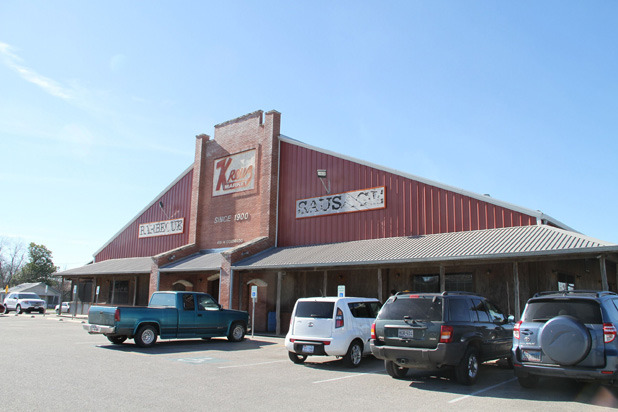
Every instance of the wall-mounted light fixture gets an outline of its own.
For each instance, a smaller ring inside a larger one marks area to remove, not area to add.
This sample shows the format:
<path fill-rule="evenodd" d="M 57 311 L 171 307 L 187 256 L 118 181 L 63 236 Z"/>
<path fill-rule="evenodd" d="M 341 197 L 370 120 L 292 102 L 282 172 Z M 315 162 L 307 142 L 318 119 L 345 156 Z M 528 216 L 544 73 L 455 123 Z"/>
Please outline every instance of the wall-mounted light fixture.
<path fill-rule="evenodd" d="M 317 172 L 317 177 L 319 178 L 323 185 L 328 195 L 329 193 L 330 195 L 330 182 L 327 178 L 327 173 L 326 169 L 318 169 Z M 328 188 L 326 185 L 324 181 L 324 179 L 327 179 L 328 184 Z"/>
<path fill-rule="evenodd" d="M 163 213 L 165 217 L 169 220 L 170 218 L 167 214 L 164 209 L 164 206 L 162 201 L 159 201 L 159 206 Z"/>

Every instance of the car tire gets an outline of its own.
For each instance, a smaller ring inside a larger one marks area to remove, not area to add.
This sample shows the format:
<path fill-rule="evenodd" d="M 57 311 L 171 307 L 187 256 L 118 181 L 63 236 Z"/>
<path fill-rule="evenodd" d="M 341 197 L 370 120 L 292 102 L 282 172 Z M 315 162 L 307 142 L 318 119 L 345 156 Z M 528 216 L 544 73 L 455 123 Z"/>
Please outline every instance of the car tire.
<path fill-rule="evenodd" d="M 233 323 L 228 334 L 227 339 L 232 342 L 239 342 L 243 340 L 246 332 L 246 328 L 245 327 L 242 323 L 238 322 L 234 323 Z"/>
<path fill-rule="evenodd" d="M 521 387 L 529 389 L 535 388 L 537 386 L 539 378 L 535 375 L 529 375 L 525 376 L 521 376 L 517 378 L 519 383 Z"/>
<path fill-rule="evenodd" d="M 41 314 L 44 314 L 45 313 L 45 309 L 43 308 L 41 308 L 37 311 Z"/>
<path fill-rule="evenodd" d="M 10 311 L 7 305 L 6 307 L 5 305 L 4 310 L 4 314 L 8 314 Z"/>
<path fill-rule="evenodd" d="M 116 345 L 119 345 L 125 342 L 127 338 L 127 336 L 107 336 L 107 339 L 112 343 Z"/>
<path fill-rule="evenodd" d="M 157 332 L 156 328 L 152 325 L 144 325 L 139 327 L 137 333 L 134 338 L 134 340 L 137 346 L 145 348 L 152 347 L 156 343 L 157 339 Z"/>
<path fill-rule="evenodd" d="M 18 314 L 22 314 L 23 312 L 23 311 L 20 305 L 17 305 L 16 308 L 16 313 Z"/>
<path fill-rule="evenodd" d="M 296 364 L 303 364 L 307 358 L 309 356 L 305 355 L 300 355 L 293 352 L 288 352 L 289 357 L 292 362 Z"/>
<path fill-rule="evenodd" d="M 456 380 L 460 383 L 464 385 L 470 385 L 474 384 L 477 380 L 478 376 L 479 368 L 478 350 L 473 346 L 469 346 L 466 351 L 459 365 L 456 366 L 455 369 Z"/>
<path fill-rule="evenodd" d="M 591 349 L 592 340 L 589 332 L 586 326 L 575 317 L 562 315 L 555 317 L 546 322 L 540 333 L 539 342 L 544 353 L 555 362 L 560 365 L 567 366 L 572 366 L 577 364 L 587 357 Z"/>
<path fill-rule="evenodd" d="M 354 368 L 359 366 L 360 362 L 361 363 L 363 351 L 363 347 L 362 343 L 358 340 L 354 340 L 350 345 L 347 352 L 344 356 L 343 361 L 346 366 Z"/>
<path fill-rule="evenodd" d="M 396 364 L 392 361 L 385 360 L 385 368 L 388 374 L 392 377 L 396 379 L 404 379 L 406 376 L 408 372 L 408 368 L 400 366 Z"/>

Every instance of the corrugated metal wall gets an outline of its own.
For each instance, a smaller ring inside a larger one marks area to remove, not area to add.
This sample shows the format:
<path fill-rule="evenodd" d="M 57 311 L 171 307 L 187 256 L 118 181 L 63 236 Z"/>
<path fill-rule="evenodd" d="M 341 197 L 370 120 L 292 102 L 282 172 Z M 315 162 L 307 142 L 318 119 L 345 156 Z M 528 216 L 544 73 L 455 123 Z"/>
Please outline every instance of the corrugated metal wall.
<path fill-rule="evenodd" d="M 117 258 L 152 256 L 187 244 L 190 224 L 190 214 L 193 168 L 157 200 L 134 221 L 119 234 L 95 256 L 95 262 Z M 183 234 L 170 235 L 145 238 L 138 239 L 138 229 L 140 224 L 167 220 L 185 217 Z M 168 216 L 165 216 L 159 205 L 159 201 L 163 201 L 165 212 Z"/>
<path fill-rule="evenodd" d="M 303 147 L 281 141 L 281 164 L 280 177 L 278 246 L 307 245 L 400 236 L 408 236 L 536 224 L 537 218 L 450 191 Z M 317 169 L 326 169 L 333 194 L 382 186 L 386 186 L 386 209 L 296 219 L 296 200 L 326 195 L 326 191 L 316 174 Z"/>

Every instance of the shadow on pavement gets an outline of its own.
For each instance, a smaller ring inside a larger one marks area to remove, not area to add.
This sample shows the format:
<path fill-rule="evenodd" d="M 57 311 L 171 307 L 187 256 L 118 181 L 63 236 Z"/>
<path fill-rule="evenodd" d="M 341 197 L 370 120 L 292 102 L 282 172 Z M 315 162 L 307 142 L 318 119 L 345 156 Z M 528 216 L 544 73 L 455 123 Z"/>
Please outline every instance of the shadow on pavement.
<path fill-rule="evenodd" d="M 263 347 L 277 344 L 278 343 L 259 339 L 246 339 L 240 342 L 231 342 L 224 338 L 213 338 L 209 340 L 194 339 L 178 340 L 160 340 L 152 348 L 142 348 L 137 346 L 131 340 L 119 345 L 112 344 L 98 345 L 100 348 L 117 351 L 130 352 L 138 352 L 142 354 L 155 355 L 162 355 L 178 353 L 215 350 L 218 351 L 231 351 L 254 350 Z"/>

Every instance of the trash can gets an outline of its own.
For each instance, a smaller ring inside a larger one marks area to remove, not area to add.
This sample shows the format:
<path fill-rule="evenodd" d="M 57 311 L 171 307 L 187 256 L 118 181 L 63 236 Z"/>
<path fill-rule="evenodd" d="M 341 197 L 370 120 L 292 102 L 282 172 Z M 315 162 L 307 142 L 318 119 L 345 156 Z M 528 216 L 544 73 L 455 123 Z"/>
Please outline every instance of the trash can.
<path fill-rule="evenodd" d="M 275 332 L 276 330 L 276 312 L 272 311 L 273 312 L 268 312 L 268 332 Z"/>

